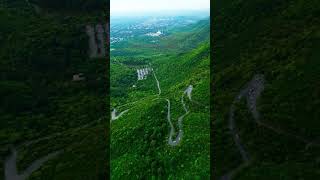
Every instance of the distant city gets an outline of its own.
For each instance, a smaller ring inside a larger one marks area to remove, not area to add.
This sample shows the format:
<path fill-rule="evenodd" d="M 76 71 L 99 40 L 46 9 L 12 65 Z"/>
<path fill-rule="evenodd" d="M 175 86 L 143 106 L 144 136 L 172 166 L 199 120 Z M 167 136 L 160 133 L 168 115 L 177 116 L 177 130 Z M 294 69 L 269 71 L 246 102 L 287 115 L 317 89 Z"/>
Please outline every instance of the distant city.
<path fill-rule="evenodd" d="M 144 36 L 148 36 L 154 38 L 162 36 L 166 36 L 169 29 L 182 27 L 190 25 L 196 23 L 198 20 L 204 18 L 197 16 L 192 17 L 192 16 L 186 18 L 182 16 L 172 17 L 166 17 L 160 16 L 158 17 L 147 18 L 142 17 L 128 18 L 120 18 L 122 17 L 115 18 L 110 21 L 119 21 L 116 23 L 111 23 L 111 27 L 110 40 L 111 46 L 117 43 L 128 40 L 128 39 L 138 37 Z M 149 41 L 151 42 L 155 42 L 155 39 Z M 120 23 L 122 22 L 130 22 L 128 23 Z"/>

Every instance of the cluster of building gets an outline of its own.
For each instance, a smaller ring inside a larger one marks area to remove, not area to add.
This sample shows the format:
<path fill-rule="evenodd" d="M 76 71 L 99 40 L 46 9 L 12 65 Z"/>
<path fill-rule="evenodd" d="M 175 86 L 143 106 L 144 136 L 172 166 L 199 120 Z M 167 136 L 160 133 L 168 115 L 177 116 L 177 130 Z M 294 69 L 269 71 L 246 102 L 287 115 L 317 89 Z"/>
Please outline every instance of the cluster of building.
<path fill-rule="evenodd" d="M 137 69 L 138 80 L 142 80 L 146 79 L 148 74 L 152 71 L 152 68 L 148 67 L 140 69 Z"/>
<path fill-rule="evenodd" d="M 145 34 L 148 36 L 155 37 L 161 36 L 163 33 L 160 31 L 155 32 L 157 33 L 149 33 Z"/>
<path fill-rule="evenodd" d="M 120 42 L 124 40 L 124 38 L 115 37 L 111 37 L 110 40 L 110 44 L 112 44 Z"/>

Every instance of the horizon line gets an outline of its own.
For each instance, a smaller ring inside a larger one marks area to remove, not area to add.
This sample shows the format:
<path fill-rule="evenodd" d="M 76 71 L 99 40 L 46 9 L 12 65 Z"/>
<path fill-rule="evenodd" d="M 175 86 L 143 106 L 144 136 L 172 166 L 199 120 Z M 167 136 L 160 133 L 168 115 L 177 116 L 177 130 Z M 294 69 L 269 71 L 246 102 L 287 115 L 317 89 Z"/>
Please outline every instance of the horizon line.
<path fill-rule="evenodd" d="M 165 10 L 166 9 L 154 11 L 150 10 L 151 11 L 117 11 L 112 13 L 110 10 L 110 17 L 115 16 L 122 16 L 120 17 L 126 16 L 130 17 L 131 16 L 144 16 L 161 15 L 166 15 L 173 16 L 179 14 L 184 14 L 193 15 L 189 13 L 207 13 L 208 16 L 210 16 L 210 8 L 205 8 L 207 9 L 189 9 L 173 10 L 169 9 Z M 194 14 L 194 16 L 197 16 L 197 14 Z"/>

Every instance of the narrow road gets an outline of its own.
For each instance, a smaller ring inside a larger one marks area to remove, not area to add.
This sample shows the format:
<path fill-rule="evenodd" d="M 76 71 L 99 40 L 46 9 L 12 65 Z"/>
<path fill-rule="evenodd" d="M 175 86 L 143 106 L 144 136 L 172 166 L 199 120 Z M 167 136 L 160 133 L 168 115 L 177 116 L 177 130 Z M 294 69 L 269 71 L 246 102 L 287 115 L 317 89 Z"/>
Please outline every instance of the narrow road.
<path fill-rule="evenodd" d="M 155 72 L 152 67 L 151 70 L 153 73 L 154 78 L 156 82 L 158 90 L 158 98 L 153 99 L 153 100 L 162 99 L 166 100 L 168 104 L 167 105 L 167 120 L 170 126 L 170 130 L 169 134 L 168 143 L 170 146 L 177 146 L 180 142 L 182 138 L 183 134 L 183 121 L 185 117 L 185 116 L 189 114 L 189 111 L 184 101 L 184 97 L 185 95 L 190 99 L 188 100 L 192 101 L 192 93 L 193 87 L 194 86 L 190 85 L 188 87 L 183 93 L 181 97 L 181 103 L 185 113 L 179 117 L 178 118 L 178 125 L 179 131 L 175 138 L 174 136 L 176 133 L 176 131 L 173 124 L 171 120 L 171 104 L 169 99 L 160 97 L 162 91 L 161 90 L 160 83 L 157 77 Z M 117 111 L 114 108 L 111 114 L 111 120 L 113 121 L 119 118 L 125 113 L 129 111 L 129 109 L 122 112 L 118 115 L 116 115 Z M 152 65 L 150 64 L 149 64 L 150 66 Z"/>
<path fill-rule="evenodd" d="M 111 121 L 117 120 L 118 119 L 124 114 L 130 110 L 131 109 L 128 109 L 122 112 L 118 115 L 116 115 L 117 111 L 115 107 L 111 113 Z M 158 89 L 158 95 L 159 97 L 161 93 L 161 89 L 160 84 L 153 69 L 154 68 L 149 69 L 153 72 L 153 75 L 156 81 Z M 138 102 L 139 102 L 145 98 L 143 98 L 137 101 L 125 104 L 117 107 L 117 108 L 122 107 L 129 104 L 134 104 Z M 140 78 L 140 75 L 138 72 L 138 80 L 139 80 L 143 79 L 144 74 L 143 76 L 141 76 L 142 78 Z M 148 74 L 147 72 L 146 74 Z M 148 71 L 149 73 L 149 70 Z"/>
<path fill-rule="evenodd" d="M 128 105 L 132 105 L 137 103 L 147 98 L 148 98 L 150 97 L 145 97 L 143 98 L 142 98 L 136 101 L 124 104 L 123 104 L 119 106 L 116 107 L 118 108 L 123 107 Z M 155 95 L 154 94 L 154 96 L 155 96 Z"/>
<path fill-rule="evenodd" d="M 210 107 L 202 103 L 192 99 L 191 95 L 193 88 L 192 84 L 191 86 L 190 84 L 187 89 L 186 88 L 185 92 L 187 95 L 190 101 L 194 103 L 207 109 Z"/>
<path fill-rule="evenodd" d="M 259 74 L 255 76 L 254 76 L 252 80 L 243 88 L 235 98 L 230 108 L 229 113 L 229 128 L 233 137 L 233 139 L 241 155 L 242 159 L 246 164 L 249 163 L 250 158 L 249 154 L 245 149 L 241 142 L 240 137 L 236 129 L 235 119 L 234 116 L 236 105 L 241 99 L 245 97 L 247 101 L 247 107 L 248 107 L 257 123 L 259 120 L 260 115 L 258 111 L 256 106 L 257 104 L 257 100 L 260 96 L 262 92 L 264 89 L 264 76 Z M 235 169 L 219 178 L 221 180 L 230 180 L 234 171 L 236 171 Z"/>
<path fill-rule="evenodd" d="M 117 115 L 116 116 L 117 110 L 115 109 L 114 108 L 111 114 L 111 121 L 117 120 L 118 119 L 124 114 L 130 110 L 128 109 L 122 112 Z"/>
<path fill-rule="evenodd" d="M 229 113 L 229 128 L 234 137 L 234 141 L 242 157 L 243 161 L 248 162 L 249 160 L 249 153 L 245 151 L 245 150 L 242 144 L 238 133 L 235 128 L 235 122 L 234 118 L 235 106 L 243 97 L 245 97 L 247 101 L 247 106 L 256 121 L 256 122 L 260 122 L 260 118 L 259 120 L 260 115 L 258 111 L 257 110 L 257 100 L 260 96 L 262 92 L 264 89 L 264 76 L 262 75 L 256 75 L 247 85 L 243 90 L 241 90 L 239 94 L 235 99 L 232 105 L 231 106 Z"/>
<path fill-rule="evenodd" d="M 258 74 L 253 77 L 253 79 L 248 82 L 244 89 L 242 89 L 238 95 L 234 100 L 230 108 L 229 115 L 229 128 L 233 137 L 235 143 L 240 153 L 245 164 L 248 165 L 250 160 L 249 153 L 245 149 L 241 142 L 238 132 L 236 131 L 236 127 L 234 118 L 235 106 L 242 98 L 246 98 L 247 103 L 247 107 L 251 113 L 253 117 L 255 122 L 259 125 L 264 127 L 278 134 L 289 136 L 294 138 L 297 140 L 307 144 L 306 148 L 310 145 L 320 145 L 317 141 L 309 140 L 301 136 L 283 131 L 283 130 L 276 128 L 261 121 L 259 112 L 257 109 L 257 101 L 264 89 L 264 85 L 265 81 L 264 79 L 264 75 Z M 219 178 L 222 180 L 227 180 L 231 179 L 232 175 L 235 170 L 234 170 Z"/>
<path fill-rule="evenodd" d="M 154 68 L 151 69 L 152 71 L 157 84 L 158 90 L 158 94 L 160 97 L 161 93 L 161 89 L 160 84 L 153 69 Z"/>
<path fill-rule="evenodd" d="M 170 126 L 170 131 L 168 140 L 168 144 L 171 146 L 177 146 L 180 142 L 182 138 L 183 134 L 183 125 L 182 123 L 184 118 L 189 112 L 189 111 L 186 107 L 185 103 L 184 102 L 184 96 L 186 93 L 191 101 L 191 96 L 192 88 L 191 84 L 184 92 L 181 98 L 181 103 L 184 109 L 185 113 L 178 118 L 178 125 L 179 131 L 177 136 L 173 139 L 173 135 L 174 136 L 176 132 L 172 122 L 171 119 L 171 104 L 169 99 L 165 99 L 167 102 L 168 103 L 167 108 L 167 120 Z M 162 95 L 161 94 L 161 89 L 160 84 L 156 76 L 155 72 L 152 67 L 152 71 L 157 84 L 158 90 L 158 96 Z"/>
<path fill-rule="evenodd" d="M 186 88 L 185 92 L 187 95 L 190 101 L 192 101 L 192 97 L 191 92 L 192 94 L 193 86 L 191 85 L 189 85 L 187 89 Z"/>
<path fill-rule="evenodd" d="M 39 14 L 41 10 L 41 9 L 38 5 L 30 3 L 30 1 L 29 0 L 25 0 L 29 7 L 34 8 L 35 12 Z"/>
<path fill-rule="evenodd" d="M 43 157 L 38 159 L 35 161 L 26 169 L 20 174 L 18 173 L 17 166 L 17 153 L 18 153 L 16 148 L 12 147 L 11 150 L 11 154 L 6 158 L 4 167 L 5 169 L 5 180 L 24 180 L 28 178 L 33 172 L 37 170 L 46 162 L 61 153 L 61 151 L 57 151 L 49 154 Z"/>
<path fill-rule="evenodd" d="M 63 152 L 63 150 L 53 152 L 43 157 L 41 157 L 33 162 L 30 166 L 21 173 L 18 173 L 17 166 L 17 161 L 18 149 L 22 146 L 28 146 L 35 143 L 45 140 L 57 137 L 63 134 L 63 132 L 59 132 L 59 133 L 52 134 L 52 135 L 40 138 L 35 140 L 31 140 L 24 143 L 16 146 L 16 147 L 12 146 L 10 149 L 10 153 L 6 158 L 4 163 L 5 179 L 6 180 L 24 180 L 28 178 L 33 172 L 37 170 L 45 163 L 49 160 L 57 156 Z M 89 123 L 74 129 L 71 131 L 73 132 L 86 128 L 93 124 L 102 120 L 100 117 L 97 121 L 93 121 Z"/>
<path fill-rule="evenodd" d="M 168 107 L 167 105 L 168 110 L 167 115 L 167 119 L 169 123 L 171 129 L 170 130 L 169 138 L 168 140 L 168 144 L 171 146 L 177 146 L 180 142 L 182 138 L 183 134 L 183 125 L 182 123 L 185 116 L 189 114 L 189 111 L 184 101 L 184 96 L 187 95 L 191 101 L 192 98 L 191 97 L 192 88 L 193 89 L 191 84 L 184 92 L 182 96 L 181 97 L 181 103 L 185 112 L 185 113 L 178 118 L 178 126 L 179 130 L 178 135 L 174 139 L 173 141 L 173 137 L 175 133 L 175 129 L 171 121 L 170 102 L 170 100 L 168 99 L 166 99 L 168 103 Z"/>

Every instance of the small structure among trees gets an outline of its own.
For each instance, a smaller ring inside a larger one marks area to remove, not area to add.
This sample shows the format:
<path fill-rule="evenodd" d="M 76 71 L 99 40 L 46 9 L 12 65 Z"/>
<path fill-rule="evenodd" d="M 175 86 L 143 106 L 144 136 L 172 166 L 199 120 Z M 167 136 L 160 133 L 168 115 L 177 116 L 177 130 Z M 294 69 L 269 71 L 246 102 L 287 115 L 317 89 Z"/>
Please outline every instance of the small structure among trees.
<path fill-rule="evenodd" d="M 84 78 L 83 73 L 78 73 L 80 74 L 74 74 L 73 77 L 73 81 L 84 81 L 85 80 L 85 76 Z"/>

